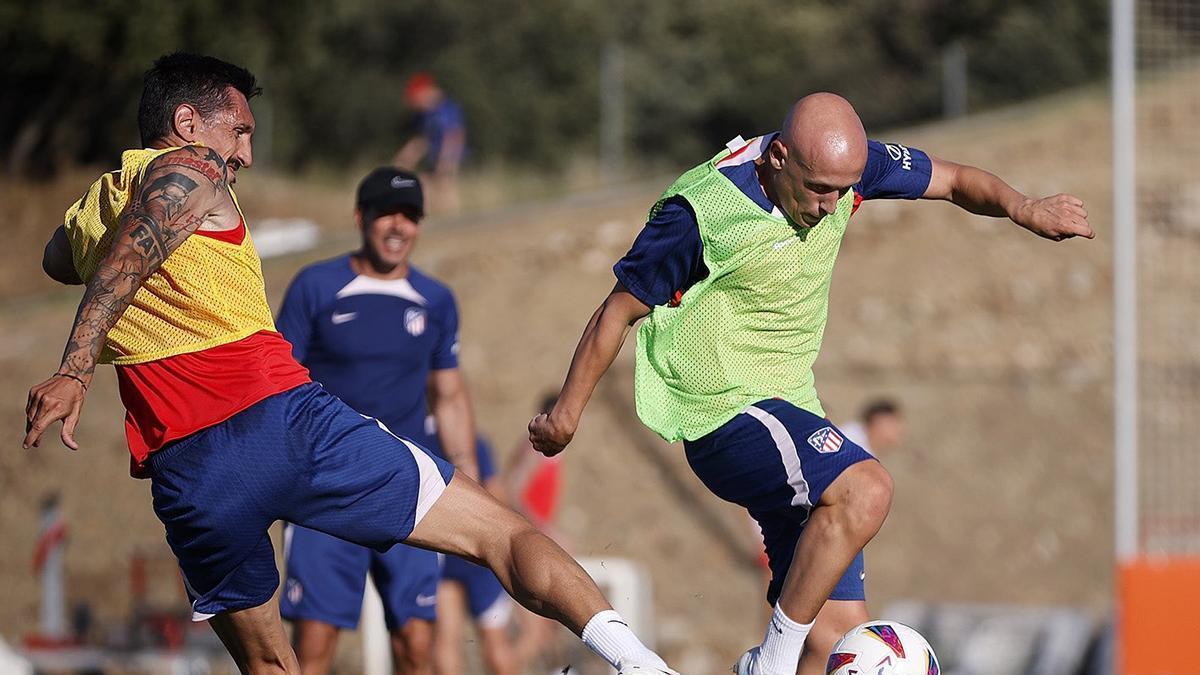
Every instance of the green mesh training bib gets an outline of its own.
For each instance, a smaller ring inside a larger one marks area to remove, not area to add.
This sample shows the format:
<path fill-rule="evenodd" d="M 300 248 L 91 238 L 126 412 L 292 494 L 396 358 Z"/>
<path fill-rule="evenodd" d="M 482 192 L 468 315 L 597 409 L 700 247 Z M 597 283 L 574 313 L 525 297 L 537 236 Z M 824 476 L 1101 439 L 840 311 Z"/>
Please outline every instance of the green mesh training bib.
<path fill-rule="evenodd" d="M 732 152 L 726 151 L 685 173 L 665 191 L 650 213 L 652 218 L 667 198 L 684 197 L 695 212 L 709 276 L 688 289 L 677 306 L 656 306 L 638 329 L 635 374 L 635 392 L 638 415 L 646 425 L 668 441 L 695 440 L 715 430 L 754 402 L 779 397 L 815 414 L 824 417 L 814 384 L 812 367 L 820 348 L 827 317 L 829 291 L 833 267 L 855 201 L 852 189 L 839 200 L 836 211 L 811 228 L 794 226 L 785 218 L 768 214 L 715 167 Z"/>

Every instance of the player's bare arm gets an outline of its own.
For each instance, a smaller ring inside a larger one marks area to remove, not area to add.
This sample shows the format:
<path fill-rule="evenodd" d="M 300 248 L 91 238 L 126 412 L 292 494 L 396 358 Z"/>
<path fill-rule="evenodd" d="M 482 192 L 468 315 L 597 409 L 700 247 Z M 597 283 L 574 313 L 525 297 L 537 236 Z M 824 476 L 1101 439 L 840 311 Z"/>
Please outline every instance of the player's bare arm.
<path fill-rule="evenodd" d="M 1091 239 L 1095 234 L 1087 219 L 1087 212 L 1081 200 L 1071 195 L 1061 194 L 1038 199 L 1028 197 L 1013 188 L 999 177 L 976 167 L 954 163 L 931 156 L 932 170 L 929 187 L 922 198 L 946 200 L 972 213 L 996 217 L 1007 217 L 1015 223 L 1041 237 L 1057 241 L 1079 236 Z"/>
<path fill-rule="evenodd" d="M 54 421 L 63 420 L 62 441 L 70 449 L 78 448 L 73 436 L 85 395 L 109 332 L 128 307 L 144 280 L 156 271 L 173 251 L 206 222 L 235 211 L 228 190 L 228 173 L 225 163 L 217 153 L 207 148 L 189 146 L 157 157 L 147 168 L 142 186 L 122 215 L 111 248 L 87 283 L 58 371 L 51 378 L 29 390 L 26 433 L 23 447 L 38 446 L 43 433 Z"/>
<path fill-rule="evenodd" d="M 477 480 L 479 475 L 475 449 L 476 437 L 471 404 L 465 379 L 458 368 L 432 370 L 429 379 L 429 391 L 431 399 L 431 409 L 437 424 L 437 435 L 445 457 L 459 470 Z"/>
<path fill-rule="evenodd" d="M 51 279 L 66 285 L 80 285 L 84 283 L 75 269 L 69 241 L 64 227 L 60 225 L 53 233 L 44 250 L 42 265 L 44 271 Z"/>
<path fill-rule="evenodd" d="M 573 357 L 560 397 L 550 413 L 538 415 L 529 424 L 530 442 L 536 450 L 547 456 L 556 455 L 568 445 L 576 430 L 583 411 L 599 380 L 612 364 L 633 324 L 649 314 L 651 309 L 618 283 L 593 315 L 586 327 Z"/>

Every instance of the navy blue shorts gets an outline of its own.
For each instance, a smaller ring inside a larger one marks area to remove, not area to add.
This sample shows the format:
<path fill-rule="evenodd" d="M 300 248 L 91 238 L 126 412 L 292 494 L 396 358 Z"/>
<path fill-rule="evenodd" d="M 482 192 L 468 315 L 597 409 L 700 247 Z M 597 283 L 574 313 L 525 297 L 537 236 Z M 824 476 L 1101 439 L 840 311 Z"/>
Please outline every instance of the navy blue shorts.
<path fill-rule="evenodd" d="M 277 520 L 287 520 L 383 552 L 405 539 L 444 491 L 453 474 L 453 467 L 414 443 L 396 437 L 377 421 L 359 414 L 316 384 L 307 384 L 270 397 L 222 422 L 166 446 L 149 458 L 154 510 L 166 529 L 166 538 L 178 559 L 197 621 L 219 613 L 258 606 L 269 600 L 279 583 L 268 528 Z"/>
<path fill-rule="evenodd" d="M 444 559 L 442 574 L 443 580 L 457 582 L 462 585 L 466 593 L 469 611 L 477 624 L 482 628 L 499 628 L 507 625 L 512 610 L 511 601 L 500 582 L 491 570 L 454 556 L 446 555 Z"/>
<path fill-rule="evenodd" d="M 412 619 L 435 621 L 437 589 L 440 574 L 439 555 L 435 552 L 399 544 L 383 553 L 342 540 L 314 530 L 289 524 L 285 532 L 285 553 L 286 569 L 284 587 L 280 602 L 281 615 L 288 620 L 314 620 L 348 629 L 355 629 L 359 622 L 367 574 L 371 576 L 383 602 L 385 620 L 389 630 L 399 629 Z"/>
<path fill-rule="evenodd" d="M 761 528 L 772 576 L 766 600 L 773 605 L 777 600 L 792 560 L 795 547 L 810 513 L 830 484 L 851 465 L 873 458 L 868 452 L 843 435 L 827 420 L 779 399 L 769 399 L 753 405 L 713 432 L 695 441 L 685 442 L 686 457 L 698 477 L 716 496 L 747 508 Z M 860 551 L 829 597 L 835 600 L 864 600 L 864 559 Z"/>

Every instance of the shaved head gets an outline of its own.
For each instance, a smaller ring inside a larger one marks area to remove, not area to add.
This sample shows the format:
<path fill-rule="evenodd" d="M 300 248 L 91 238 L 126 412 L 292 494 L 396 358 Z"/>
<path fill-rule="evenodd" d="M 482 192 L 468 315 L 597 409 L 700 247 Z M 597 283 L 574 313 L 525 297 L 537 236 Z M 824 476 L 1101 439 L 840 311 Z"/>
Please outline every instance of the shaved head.
<path fill-rule="evenodd" d="M 861 174 L 867 160 L 867 140 L 865 130 L 859 117 L 853 107 L 846 99 L 831 93 L 816 93 L 800 99 L 790 109 L 781 127 L 780 139 L 790 152 L 796 154 L 801 162 L 814 171 L 823 172 Z"/>
<path fill-rule="evenodd" d="M 867 138 L 862 122 L 851 104 L 845 99 L 835 94 L 822 92 L 803 97 L 790 108 L 783 122 L 779 135 L 769 149 L 764 168 L 765 176 L 776 194 L 769 196 L 798 224 L 812 226 L 835 208 L 837 199 L 860 180 L 867 161 Z"/>

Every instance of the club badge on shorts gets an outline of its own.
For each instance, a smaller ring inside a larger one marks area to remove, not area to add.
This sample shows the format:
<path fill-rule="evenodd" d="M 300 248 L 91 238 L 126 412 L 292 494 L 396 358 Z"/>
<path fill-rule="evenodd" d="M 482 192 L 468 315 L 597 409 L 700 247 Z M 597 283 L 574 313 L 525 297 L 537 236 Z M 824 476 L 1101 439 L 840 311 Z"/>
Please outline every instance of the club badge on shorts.
<path fill-rule="evenodd" d="M 287 599 L 294 605 L 298 605 L 303 598 L 304 593 L 302 584 L 298 581 L 292 578 L 288 578 L 285 583 L 285 591 Z"/>
<path fill-rule="evenodd" d="M 837 452 L 841 447 L 843 440 L 842 436 L 831 427 L 827 426 L 815 432 L 808 437 L 808 443 L 816 450 L 820 453 L 828 454 Z"/>

